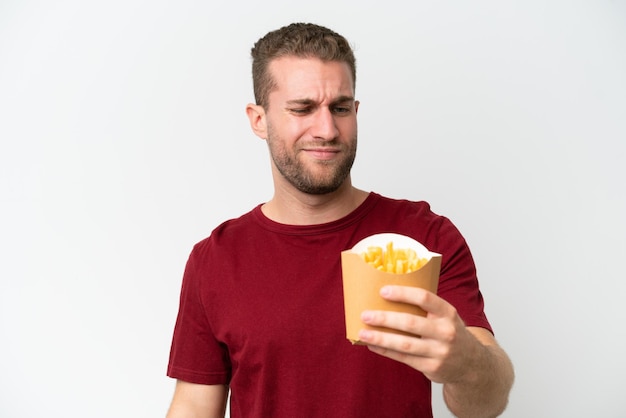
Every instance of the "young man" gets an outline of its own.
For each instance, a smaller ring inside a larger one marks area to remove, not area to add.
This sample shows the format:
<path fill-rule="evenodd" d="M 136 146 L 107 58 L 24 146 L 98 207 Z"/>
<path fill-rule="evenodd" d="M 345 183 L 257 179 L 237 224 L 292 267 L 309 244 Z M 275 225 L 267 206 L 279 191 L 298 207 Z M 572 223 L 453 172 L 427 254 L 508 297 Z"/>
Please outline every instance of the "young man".
<path fill-rule="evenodd" d="M 507 355 L 496 343 L 485 315 L 472 256 L 462 236 L 448 219 L 432 213 L 427 203 L 395 200 L 354 188 L 349 174 L 356 154 L 358 102 L 355 98 L 355 59 L 346 39 L 330 30 L 313 24 L 293 24 L 271 32 L 257 42 L 252 51 L 255 103 L 246 108 L 253 132 L 268 143 L 275 192 L 272 199 L 239 218 L 225 222 L 194 247 L 185 269 L 178 317 L 174 333 L 168 375 L 178 380 L 168 417 L 223 417 L 229 391 L 232 417 L 431 417 L 431 381 L 443 383 L 445 401 L 452 412 L 461 417 L 495 417 L 505 409 L 514 374 Z M 412 336 L 361 330 L 360 339 L 367 345 L 353 345 L 345 338 L 340 253 L 366 237 L 383 231 L 408 235 L 443 256 L 438 295 L 416 288 L 391 286 L 381 289 L 382 298 L 418 305 L 428 313 L 426 317 L 383 311 L 362 312 L 363 323 L 405 331 Z"/>

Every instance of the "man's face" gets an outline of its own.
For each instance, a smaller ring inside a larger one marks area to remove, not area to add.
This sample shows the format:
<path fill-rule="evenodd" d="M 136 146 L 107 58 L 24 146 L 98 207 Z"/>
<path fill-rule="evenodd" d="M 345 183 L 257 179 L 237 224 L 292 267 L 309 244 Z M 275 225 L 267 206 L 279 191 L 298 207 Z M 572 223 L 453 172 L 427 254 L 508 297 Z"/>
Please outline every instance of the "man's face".
<path fill-rule="evenodd" d="M 356 115 L 358 104 L 354 99 L 353 81 L 348 65 L 340 62 L 324 62 L 315 58 L 307 59 L 292 57 L 283 57 L 270 63 L 269 69 L 276 84 L 274 90 L 270 93 L 266 112 L 267 140 L 275 172 L 275 179 L 300 191 L 309 194 L 323 194 L 332 192 L 338 189 L 348 177 L 355 158 L 357 145 L 357 126 Z"/>

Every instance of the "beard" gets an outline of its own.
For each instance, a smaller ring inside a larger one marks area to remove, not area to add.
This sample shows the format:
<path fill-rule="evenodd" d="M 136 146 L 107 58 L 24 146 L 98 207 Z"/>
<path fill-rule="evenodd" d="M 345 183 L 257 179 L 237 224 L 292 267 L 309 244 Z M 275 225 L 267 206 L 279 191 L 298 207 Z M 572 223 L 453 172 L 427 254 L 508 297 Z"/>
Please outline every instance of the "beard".
<path fill-rule="evenodd" d="M 323 146 L 336 147 L 341 149 L 341 159 L 330 161 L 323 160 L 304 162 L 286 148 L 283 141 L 269 129 L 267 141 L 271 157 L 275 166 L 281 175 L 293 186 L 299 191 L 307 194 L 320 195 L 334 192 L 342 185 L 349 175 L 356 156 L 357 141 L 356 134 L 349 145 L 342 145 L 337 141 L 324 141 Z"/>

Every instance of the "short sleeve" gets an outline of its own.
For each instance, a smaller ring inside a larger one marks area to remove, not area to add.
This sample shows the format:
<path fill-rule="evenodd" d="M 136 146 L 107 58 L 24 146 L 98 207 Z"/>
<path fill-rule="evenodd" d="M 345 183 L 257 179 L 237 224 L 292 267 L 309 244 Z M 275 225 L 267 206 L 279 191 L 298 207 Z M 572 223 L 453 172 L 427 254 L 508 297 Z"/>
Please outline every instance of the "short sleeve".
<path fill-rule="evenodd" d="M 465 239 L 449 219 L 443 217 L 434 251 L 442 253 L 442 263 L 438 293 L 440 297 L 446 300 L 454 306 L 467 326 L 481 327 L 493 332 L 484 311 L 484 300 L 480 290 L 475 263 L 469 247 Z"/>
<path fill-rule="evenodd" d="M 202 285 L 206 286 L 207 272 L 206 266 L 207 260 L 203 256 L 206 251 L 206 243 L 199 243 L 193 249 L 186 264 L 181 288 L 179 309 L 173 335 L 167 372 L 169 377 L 200 384 L 227 384 L 230 378 L 230 363 L 226 349 L 214 336 L 201 298 Z"/>

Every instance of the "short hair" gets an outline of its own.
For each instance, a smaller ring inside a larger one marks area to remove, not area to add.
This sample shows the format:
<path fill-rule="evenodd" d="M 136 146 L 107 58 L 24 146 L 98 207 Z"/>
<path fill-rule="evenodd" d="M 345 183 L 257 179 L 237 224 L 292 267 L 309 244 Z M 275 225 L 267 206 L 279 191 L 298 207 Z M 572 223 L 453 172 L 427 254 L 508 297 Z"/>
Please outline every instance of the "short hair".
<path fill-rule="evenodd" d="M 269 71 L 269 64 L 275 59 L 287 56 L 292 56 L 304 58 L 317 58 L 323 61 L 335 61 L 347 63 L 351 71 L 354 89 L 356 82 L 356 63 L 353 51 L 347 40 L 341 35 L 325 27 L 310 23 L 293 23 L 268 33 L 257 41 L 251 51 L 252 63 L 253 88 L 256 104 L 267 107 L 270 92 L 275 88 L 276 84 Z"/>

